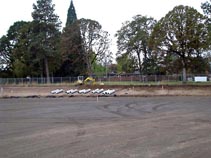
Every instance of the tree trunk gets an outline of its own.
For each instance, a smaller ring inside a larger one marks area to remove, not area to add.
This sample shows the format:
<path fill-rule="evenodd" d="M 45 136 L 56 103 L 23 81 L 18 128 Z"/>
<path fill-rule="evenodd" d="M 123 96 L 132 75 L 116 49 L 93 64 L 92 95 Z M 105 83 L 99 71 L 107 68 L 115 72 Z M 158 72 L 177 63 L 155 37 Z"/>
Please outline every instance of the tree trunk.
<path fill-rule="evenodd" d="M 141 63 L 140 53 L 137 53 L 138 58 L 139 70 L 140 74 L 142 74 L 143 75 Z"/>
<path fill-rule="evenodd" d="M 46 74 L 47 83 L 50 83 L 50 79 L 49 70 L 48 59 L 46 57 L 44 60 Z"/>
<path fill-rule="evenodd" d="M 86 62 L 87 66 L 88 76 L 91 76 L 92 74 L 92 70 L 91 63 L 90 59 L 91 60 L 89 56 L 89 54 L 90 53 L 86 54 Z"/>
<path fill-rule="evenodd" d="M 187 68 L 183 67 L 183 83 L 186 83 L 187 80 L 186 69 Z"/>
<path fill-rule="evenodd" d="M 186 62 L 184 61 L 185 59 L 182 60 L 183 70 L 182 74 L 183 76 L 182 75 L 183 83 L 186 83 L 187 79 L 186 68 Z"/>
<path fill-rule="evenodd" d="M 87 65 L 88 67 L 88 75 L 91 76 L 92 74 L 92 70 L 90 60 Z"/>

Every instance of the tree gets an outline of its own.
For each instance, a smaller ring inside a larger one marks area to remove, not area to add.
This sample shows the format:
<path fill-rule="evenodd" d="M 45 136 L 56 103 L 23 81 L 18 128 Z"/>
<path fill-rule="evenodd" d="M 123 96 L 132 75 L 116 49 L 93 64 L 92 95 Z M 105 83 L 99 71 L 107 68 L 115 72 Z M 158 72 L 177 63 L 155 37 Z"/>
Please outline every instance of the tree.
<path fill-rule="evenodd" d="M 26 22 L 20 21 L 22 22 L 17 22 L 10 28 L 8 32 L 8 36 L 12 42 L 13 44 L 11 60 L 12 60 L 12 68 L 13 72 L 16 77 L 25 77 L 29 75 L 32 75 L 36 70 L 37 72 L 39 68 L 37 67 L 33 69 L 32 66 L 34 62 L 35 59 L 33 58 L 29 48 L 31 39 L 32 39 L 31 33 L 31 22 Z M 36 69 L 35 71 L 33 70 Z"/>
<path fill-rule="evenodd" d="M 108 32 L 103 30 L 102 31 L 102 26 L 96 21 L 88 19 L 80 19 L 79 21 L 82 40 L 83 44 L 83 48 L 85 52 L 85 60 L 87 68 L 88 74 L 88 75 L 92 75 L 92 65 L 96 59 L 97 60 L 100 61 L 104 59 L 104 58 L 108 58 L 112 55 L 109 51 L 110 40 L 109 37 L 110 36 Z"/>
<path fill-rule="evenodd" d="M 157 52 L 154 54 L 158 54 L 157 57 L 157 62 L 158 68 L 157 73 L 159 74 L 166 75 L 179 74 L 182 67 L 181 66 L 179 59 L 176 55 L 171 55 L 173 54 L 163 51 L 164 52 L 160 51 L 161 52 Z"/>
<path fill-rule="evenodd" d="M 211 22 L 211 4 L 207 1 L 204 3 L 202 3 L 201 8 L 202 8 L 204 13 L 207 17 L 209 19 L 206 19 L 210 21 L 208 22 Z M 210 0 L 209 1 L 211 2 Z"/>
<path fill-rule="evenodd" d="M 206 17 L 206 24 L 208 25 L 209 37 L 209 41 L 207 42 L 211 43 L 211 4 L 207 1 L 204 3 L 202 3 L 201 8 L 202 8 L 204 13 Z M 209 46 L 209 51 L 211 49 Z"/>
<path fill-rule="evenodd" d="M 186 71 L 188 67 L 190 57 L 195 57 L 200 55 L 208 46 L 207 42 L 208 32 L 207 27 L 205 23 L 205 17 L 192 7 L 185 6 L 179 5 L 181 6 L 177 6 L 158 22 L 154 28 L 153 32 L 151 36 L 150 45 L 153 46 L 154 51 L 158 53 L 161 52 L 169 53 L 173 55 L 177 56 L 183 68 L 183 82 L 186 82 Z"/>
<path fill-rule="evenodd" d="M 0 39 L 0 71 L 1 71 L 5 70 L 4 71 L 9 69 L 11 65 L 11 58 L 10 43 L 7 37 L 8 36 L 2 36 Z"/>
<path fill-rule="evenodd" d="M 207 70 L 208 73 L 211 73 L 211 51 L 210 50 L 207 52 L 206 53 L 204 56 L 204 57 L 206 60 L 208 65 Z"/>
<path fill-rule="evenodd" d="M 83 44 L 80 31 L 80 25 L 77 19 L 77 17 L 74 5 L 72 0 L 71 1 L 70 6 L 68 10 L 66 25 L 62 32 L 61 41 L 60 48 L 61 46 L 62 63 L 61 67 L 58 73 L 63 76 L 74 76 L 83 75 L 86 73 L 86 69 L 85 58 L 84 59 L 85 53 L 83 48 Z"/>
<path fill-rule="evenodd" d="M 209 72 L 209 66 L 208 59 L 202 56 L 197 56 L 199 57 L 194 57 L 190 58 L 191 63 L 189 67 L 190 68 L 192 73 L 195 74 L 203 74 L 201 73 L 206 74 L 204 73 Z"/>
<path fill-rule="evenodd" d="M 11 26 L 10 27 L 6 36 L 3 36 L 1 40 L 1 45 L 0 47 L 2 55 L 3 53 L 4 64 L 8 70 L 12 71 L 15 76 L 22 77 L 27 74 L 26 70 L 28 70 L 28 72 L 32 72 L 29 65 L 33 62 L 32 61 L 29 57 L 30 55 L 28 47 L 30 42 L 29 35 L 30 37 L 30 29 L 31 23 L 29 22 L 21 21 L 17 21 Z M 16 73 L 15 69 L 21 69 L 15 66 L 19 65 L 21 64 L 17 64 L 18 62 L 28 68 L 20 71 L 22 71 L 22 73 L 18 73 L 18 75 L 16 75 Z"/>
<path fill-rule="evenodd" d="M 137 65 L 137 63 L 136 59 L 132 56 L 129 55 L 131 54 L 125 53 L 123 54 L 122 54 L 116 58 L 117 64 L 117 69 L 118 73 L 134 73 L 136 69 Z"/>
<path fill-rule="evenodd" d="M 64 28 L 61 38 L 61 44 L 60 46 L 62 58 L 62 64 L 60 69 L 59 72 L 62 76 L 73 76 L 84 75 L 86 72 L 85 55 L 80 34 L 80 30 L 78 22 L 76 22 L 72 24 L 71 25 Z"/>
<path fill-rule="evenodd" d="M 33 4 L 33 7 L 34 11 L 32 13 L 34 28 L 33 27 L 34 38 L 31 46 L 31 50 L 35 53 L 37 53 L 37 57 L 38 57 L 40 61 L 44 63 L 43 70 L 45 69 L 45 74 L 47 78 L 47 82 L 49 83 L 50 82 L 49 61 L 54 60 L 58 53 L 57 46 L 56 48 L 59 38 L 60 34 L 59 30 L 61 25 L 61 23 L 58 16 L 54 13 L 55 9 L 54 10 L 55 5 L 53 3 L 52 5 L 52 0 L 37 0 L 37 4 Z"/>
<path fill-rule="evenodd" d="M 156 23 L 156 22 L 153 18 L 149 18 L 145 16 L 137 15 L 136 16 L 132 18 L 134 19 L 132 21 L 128 21 L 124 23 L 121 29 L 117 31 L 116 35 L 115 35 L 117 38 L 118 54 L 124 53 L 128 53 L 132 56 L 136 56 L 138 61 L 138 68 L 140 72 L 140 73 L 144 74 L 143 73 L 147 68 L 143 64 L 144 61 L 147 61 L 150 57 L 151 59 L 151 51 L 148 45 L 148 41 L 153 28 Z M 143 57 L 143 61 L 142 60 L 142 55 Z"/>
<path fill-rule="evenodd" d="M 4 69 L 13 73 L 13 77 L 39 76 L 42 72 L 43 62 L 40 58 L 40 54 L 35 51 L 34 47 L 35 47 L 34 43 L 35 43 L 36 34 L 34 32 L 36 27 L 34 22 L 16 21 L 9 29 L 7 35 L 6 35 L 1 38 L 0 47 L 2 56 L 4 60 Z M 50 70 L 52 71 L 57 64 L 51 62 L 54 60 L 50 60 Z M 24 69 L 20 69 L 19 66 L 24 67 Z"/>
<path fill-rule="evenodd" d="M 106 67 L 100 63 L 96 61 L 95 61 L 92 66 L 93 73 L 98 76 L 100 76 L 104 75 L 106 71 Z"/>
<path fill-rule="evenodd" d="M 74 5 L 72 0 L 71 0 L 70 7 L 69 7 L 67 16 L 66 27 L 69 26 L 74 23 L 77 19 L 77 17 Z"/>

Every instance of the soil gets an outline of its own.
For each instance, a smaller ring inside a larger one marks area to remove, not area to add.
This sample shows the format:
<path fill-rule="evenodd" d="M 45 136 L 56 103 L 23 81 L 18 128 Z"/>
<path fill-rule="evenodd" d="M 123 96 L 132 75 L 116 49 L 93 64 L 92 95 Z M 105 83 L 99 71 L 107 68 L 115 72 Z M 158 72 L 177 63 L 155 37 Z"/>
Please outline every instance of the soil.
<path fill-rule="evenodd" d="M 158 96 L 156 97 L 105 97 L 95 98 L 91 97 L 53 98 L 24 98 L 0 99 L 0 158 L 211 158 L 211 106 L 210 108 L 211 97 L 199 96 L 184 96 L 162 97 Z"/>
<path fill-rule="evenodd" d="M 80 94 L 76 93 L 72 95 L 66 94 L 65 92 L 70 89 L 87 89 L 89 88 L 93 90 L 98 88 L 109 89 L 116 89 L 115 93 L 110 96 L 211 96 L 211 85 L 160 85 L 136 86 L 114 86 L 96 85 L 92 86 L 88 85 L 78 86 L 76 86 L 52 85 L 54 86 L 1 86 L 0 89 L 0 98 L 15 97 L 67 97 L 80 96 L 93 97 L 97 95 L 95 94 L 90 93 L 86 94 Z M 57 89 L 61 89 L 65 90 L 62 93 L 58 94 L 51 94 L 51 91 Z"/>

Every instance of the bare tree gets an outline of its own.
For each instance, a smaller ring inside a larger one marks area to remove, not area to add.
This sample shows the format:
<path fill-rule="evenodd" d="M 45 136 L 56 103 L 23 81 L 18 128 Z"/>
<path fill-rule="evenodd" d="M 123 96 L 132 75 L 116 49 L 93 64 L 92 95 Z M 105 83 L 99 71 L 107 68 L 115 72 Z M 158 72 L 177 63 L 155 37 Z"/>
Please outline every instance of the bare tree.
<path fill-rule="evenodd" d="M 87 67 L 88 75 L 91 75 L 92 73 L 92 65 L 94 61 L 99 60 L 97 61 L 103 60 L 104 57 L 110 55 L 113 55 L 107 52 L 109 52 L 109 46 L 111 41 L 109 38 L 109 33 L 103 30 L 102 31 L 102 26 L 96 21 L 88 19 L 81 19 L 79 20 L 80 24 L 80 27 L 81 35 L 83 43 L 83 47 L 85 52 L 85 59 Z"/>

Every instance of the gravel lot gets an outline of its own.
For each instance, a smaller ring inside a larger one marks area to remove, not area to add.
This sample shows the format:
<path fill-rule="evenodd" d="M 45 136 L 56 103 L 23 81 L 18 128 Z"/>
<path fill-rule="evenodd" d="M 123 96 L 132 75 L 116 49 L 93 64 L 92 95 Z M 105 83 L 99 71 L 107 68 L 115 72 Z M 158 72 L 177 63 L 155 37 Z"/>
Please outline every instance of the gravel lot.
<path fill-rule="evenodd" d="M 103 97 L 97 98 L 93 97 L 53 98 L 33 98 L 29 99 L 23 98 L 15 99 L 0 99 L 0 158 L 211 158 L 211 97 L 195 97 L 125 97 Z"/>

